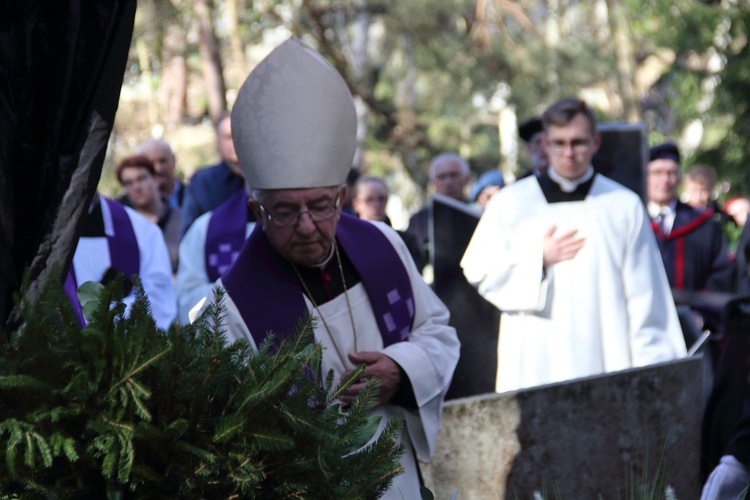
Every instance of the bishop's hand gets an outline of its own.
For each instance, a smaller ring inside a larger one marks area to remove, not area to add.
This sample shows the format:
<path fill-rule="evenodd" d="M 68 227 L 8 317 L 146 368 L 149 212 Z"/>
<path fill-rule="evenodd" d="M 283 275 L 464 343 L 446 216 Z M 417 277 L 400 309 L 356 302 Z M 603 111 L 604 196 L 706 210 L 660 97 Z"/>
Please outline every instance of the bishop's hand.
<path fill-rule="evenodd" d="M 367 365 L 362 375 L 361 381 L 351 385 L 339 398 L 342 404 L 347 405 L 352 403 L 359 392 L 365 387 L 366 379 L 370 377 L 376 377 L 380 385 L 378 396 L 376 400 L 376 406 L 387 404 L 393 397 L 397 391 L 401 380 L 401 373 L 398 364 L 390 358 L 381 352 L 373 351 L 366 351 L 357 353 L 349 353 L 348 356 L 351 362 L 358 365 L 361 364 Z M 348 375 L 348 370 L 344 376 Z"/>
<path fill-rule="evenodd" d="M 543 240 L 543 265 L 545 269 L 555 264 L 574 258 L 583 246 L 585 242 L 585 238 L 576 238 L 578 230 L 574 229 L 556 236 L 557 227 L 553 224 L 545 234 Z"/>

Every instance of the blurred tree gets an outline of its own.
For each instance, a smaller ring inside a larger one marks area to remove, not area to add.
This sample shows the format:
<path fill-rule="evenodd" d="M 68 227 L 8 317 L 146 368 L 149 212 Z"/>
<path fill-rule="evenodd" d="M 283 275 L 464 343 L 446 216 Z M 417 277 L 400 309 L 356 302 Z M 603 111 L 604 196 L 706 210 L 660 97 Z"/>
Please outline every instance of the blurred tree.
<path fill-rule="evenodd" d="M 161 69 L 154 69 L 154 78 L 167 86 L 167 48 L 178 54 L 181 46 L 193 73 L 203 72 L 209 97 L 205 106 L 192 106 L 192 119 L 209 108 L 212 115 L 225 105 L 222 83 L 227 78 L 229 101 L 249 70 L 263 55 L 287 33 L 295 34 L 322 52 L 344 76 L 358 103 L 360 143 L 365 155 L 356 159 L 357 165 L 387 173 L 402 169 L 422 191 L 426 185 L 426 165 L 433 154 L 451 149 L 467 157 L 477 173 L 491 167 L 516 168 L 514 155 L 501 157 L 501 141 L 516 140 L 514 122 L 539 114 L 553 101 L 565 95 L 577 94 L 593 104 L 604 121 L 647 120 L 654 143 L 665 138 L 681 139 L 687 154 L 726 165 L 716 165 L 721 174 L 733 179 L 742 175 L 736 167 L 744 161 L 744 145 L 730 132 L 741 97 L 744 29 L 748 7 L 745 2 L 681 0 L 596 0 L 590 3 L 573 0 L 358 0 L 201 0 L 197 3 L 171 0 L 173 6 L 184 18 L 183 27 L 197 17 L 192 29 L 179 30 L 183 39 L 162 28 L 164 52 Z M 506 130 L 498 131 L 500 114 L 517 116 L 517 120 L 501 120 Z M 498 108 L 498 88 L 511 89 Z M 175 124 L 178 118 L 167 118 L 164 106 L 159 121 Z M 226 75 L 222 75 L 222 61 L 229 61 Z M 180 17 L 161 18 L 162 26 Z M 187 107 L 199 100 L 194 93 Z M 168 0 L 143 0 L 159 4 Z"/>
<path fill-rule="evenodd" d="M 223 67 L 219 44 L 215 34 L 214 19 L 214 5 L 212 0 L 193 0 L 193 7 L 199 34 L 199 46 L 201 57 L 203 73 L 208 101 L 208 113 L 211 118 L 212 122 L 216 123 L 221 113 L 227 110 L 226 89 L 223 73 Z"/>
<path fill-rule="evenodd" d="M 748 102 L 748 91 L 750 79 L 750 48 L 748 44 L 747 34 L 750 29 L 750 6 L 745 2 L 721 2 L 723 14 L 721 29 L 715 41 L 719 46 L 716 55 L 724 62 L 722 71 L 710 82 L 715 83 L 714 96 L 710 110 L 712 115 L 710 125 L 714 132 L 706 131 L 706 141 L 710 146 L 696 155 L 696 160 L 713 166 L 721 176 L 731 181 L 731 190 L 729 194 L 750 196 L 750 173 L 748 169 L 750 146 L 750 106 Z"/>

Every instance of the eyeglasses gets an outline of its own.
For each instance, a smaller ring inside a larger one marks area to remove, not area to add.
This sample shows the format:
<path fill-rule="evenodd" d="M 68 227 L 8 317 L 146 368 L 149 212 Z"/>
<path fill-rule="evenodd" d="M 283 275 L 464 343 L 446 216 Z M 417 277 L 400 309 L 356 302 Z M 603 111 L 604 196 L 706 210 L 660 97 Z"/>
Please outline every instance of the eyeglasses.
<path fill-rule="evenodd" d="M 659 177 L 663 176 L 671 178 L 678 178 L 680 175 L 680 171 L 676 169 L 672 170 L 673 169 L 647 169 L 647 175 L 653 177 Z"/>
<path fill-rule="evenodd" d="M 281 211 L 273 213 L 269 212 L 260 204 L 261 213 L 268 221 L 281 228 L 297 225 L 302 214 L 307 214 L 313 222 L 321 222 L 330 219 L 336 212 L 339 205 L 340 196 L 338 192 L 334 202 L 325 206 L 312 207 L 306 211 L 295 212 L 289 211 Z"/>
<path fill-rule="evenodd" d="M 554 153 L 559 154 L 567 150 L 569 146 L 574 153 L 582 153 L 588 151 L 592 144 L 591 139 L 575 139 L 569 142 L 558 140 L 554 140 L 548 141 L 548 148 Z"/>

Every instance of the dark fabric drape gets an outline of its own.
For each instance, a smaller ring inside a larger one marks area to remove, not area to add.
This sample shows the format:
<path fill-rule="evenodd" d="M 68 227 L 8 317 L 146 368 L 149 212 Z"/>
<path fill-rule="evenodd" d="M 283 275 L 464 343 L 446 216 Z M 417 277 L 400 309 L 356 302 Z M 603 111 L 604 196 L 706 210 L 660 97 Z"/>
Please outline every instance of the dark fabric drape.
<path fill-rule="evenodd" d="M 29 268 L 32 284 L 41 281 L 52 262 L 61 262 L 66 269 L 72 258 L 75 242 L 82 229 L 88 203 L 96 189 L 118 101 L 133 28 L 136 0 L 5 0 L 0 7 L 0 327 L 11 332 L 17 321 L 12 312 L 12 294 L 19 289 L 24 270 Z"/>

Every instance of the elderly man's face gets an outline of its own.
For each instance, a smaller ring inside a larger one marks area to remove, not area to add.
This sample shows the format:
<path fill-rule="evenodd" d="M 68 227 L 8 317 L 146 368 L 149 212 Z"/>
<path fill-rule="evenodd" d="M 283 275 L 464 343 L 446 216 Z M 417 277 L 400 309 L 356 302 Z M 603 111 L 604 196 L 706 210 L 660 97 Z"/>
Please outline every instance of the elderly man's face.
<path fill-rule="evenodd" d="M 647 192 L 648 200 L 656 203 L 660 205 L 666 205 L 672 202 L 676 197 L 681 174 L 680 168 L 675 160 L 663 158 L 650 161 L 647 165 Z"/>
<path fill-rule="evenodd" d="M 251 207 L 260 221 L 272 247 L 293 264 L 311 267 L 322 263 L 331 253 L 346 187 L 329 187 L 325 188 L 267 190 L 260 202 L 250 201 Z"/>
<path fill-rule="evenodd" d="M 469 179 L 469 174 L 464 171 L 460 162 L 454 158 L 444 158 L 433 165 L 433 177 L 431 180 L 435 187 L 437 193 L 462 201 L 464 200 L 464 191 Z"/>
<path fill-rule="evenodd" d="M 140 153 L 153 162 L 156 174 L 156 178 L 160 192 L 166 196 L 170 195 L 174 187 L 175 173 L 175 158 L 171 149 L 166 143 L 159 141 L 150 141 L 143 144 L 139 149 Z"/>

